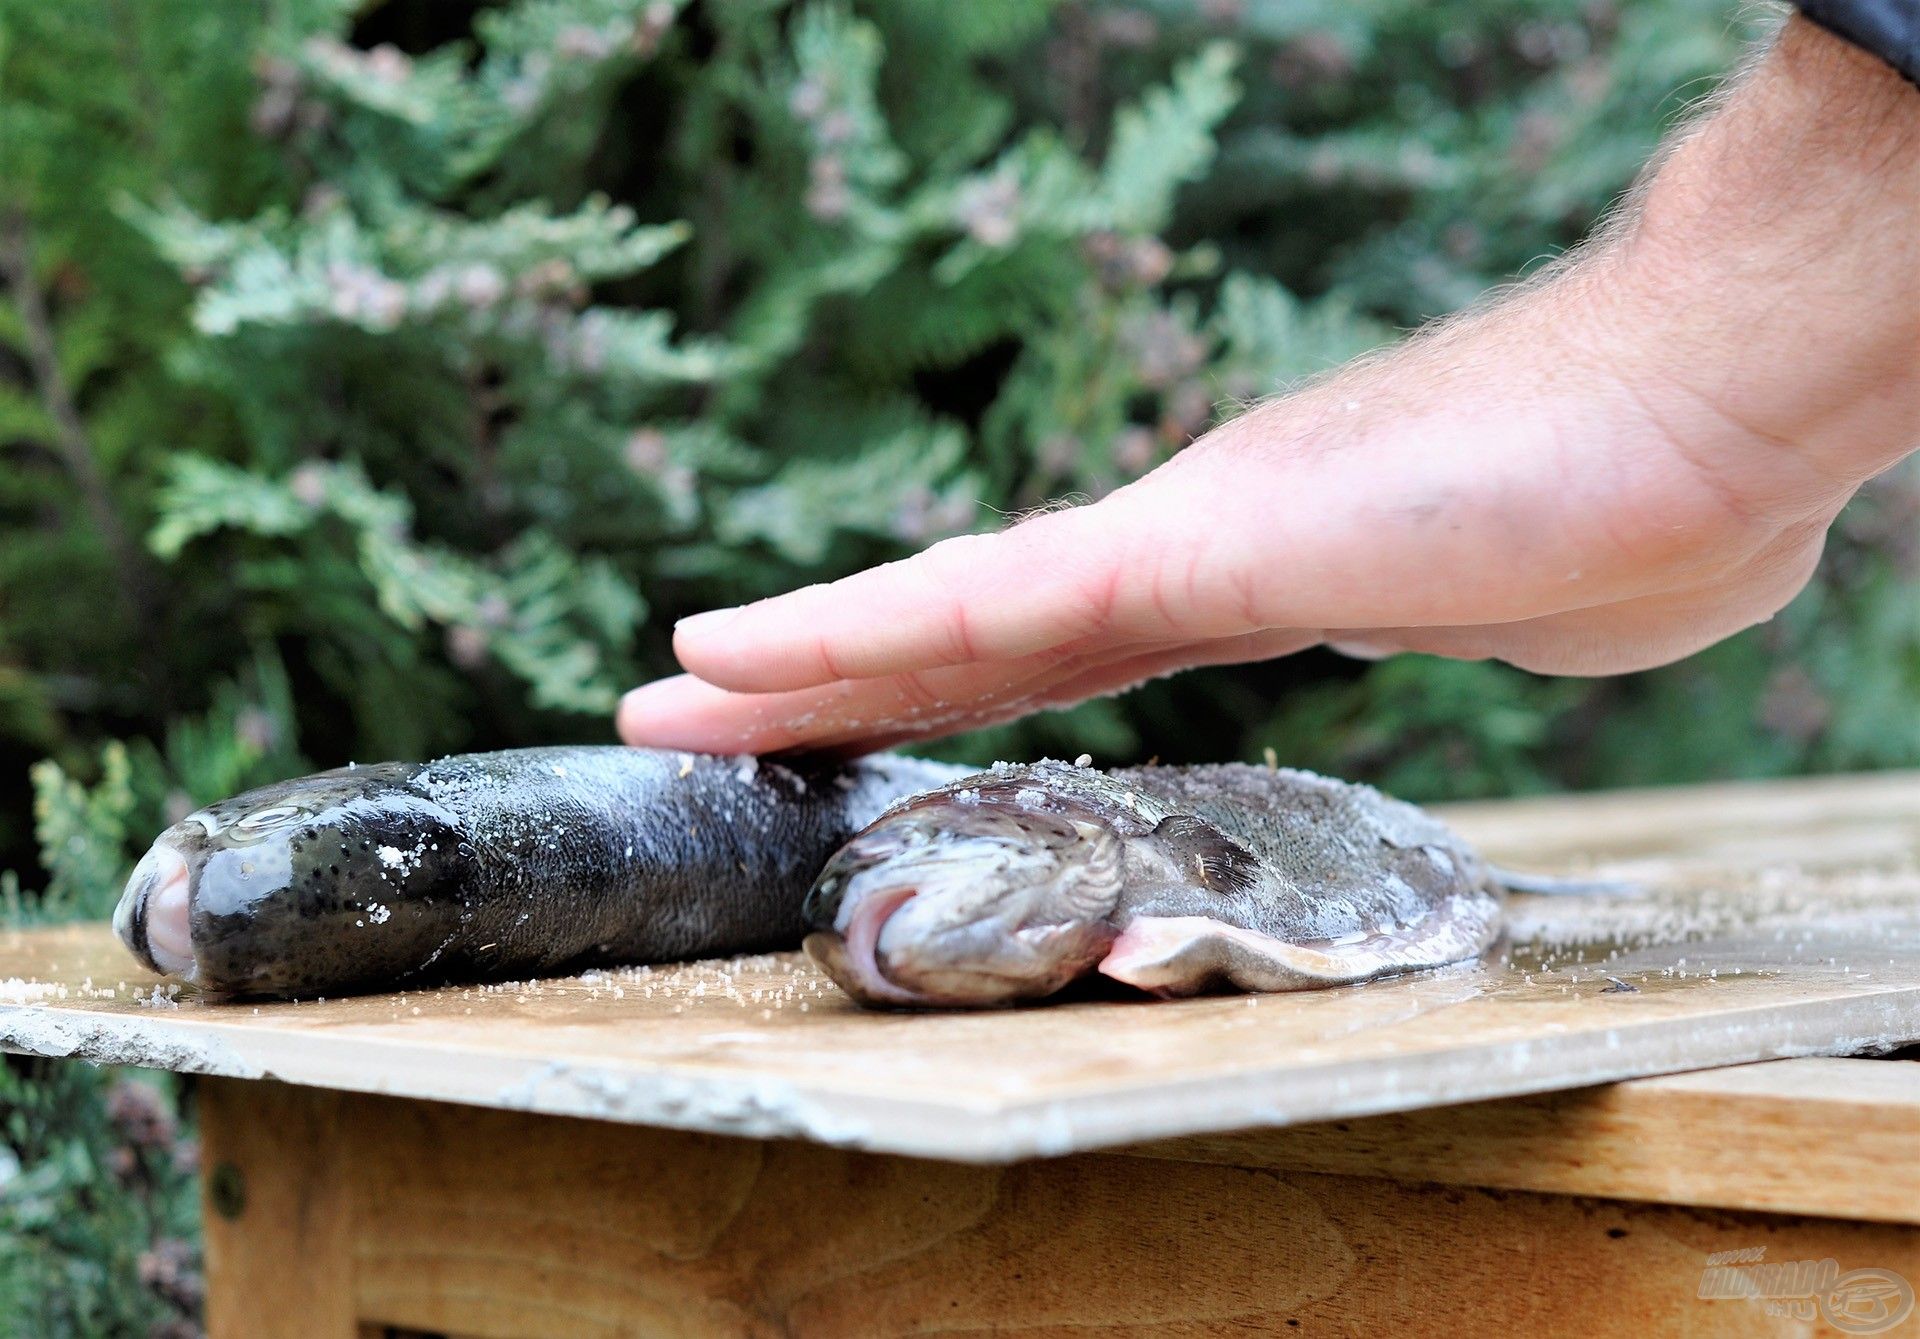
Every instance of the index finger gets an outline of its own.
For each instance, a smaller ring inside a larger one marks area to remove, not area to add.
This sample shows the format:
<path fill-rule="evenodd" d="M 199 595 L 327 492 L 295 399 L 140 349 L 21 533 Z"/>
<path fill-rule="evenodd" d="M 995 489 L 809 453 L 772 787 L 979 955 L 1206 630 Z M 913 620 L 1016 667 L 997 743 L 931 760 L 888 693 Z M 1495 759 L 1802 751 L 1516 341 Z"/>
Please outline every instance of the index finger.
<path fill-rule="evenodd" d="M 681 666 L 708 683 L 740 692 L 778 692 L 973 662 L 1016 660 L 1102 631 L 1111 619 L 1129 568 L 1130 529 L 1105 512 L 1115 498 L 1102 503 L 1038 517 L 1004 532 L 948 539 L 913 557 L 746 606 L 693 616 L 677 625 L 674 646 Z"/>

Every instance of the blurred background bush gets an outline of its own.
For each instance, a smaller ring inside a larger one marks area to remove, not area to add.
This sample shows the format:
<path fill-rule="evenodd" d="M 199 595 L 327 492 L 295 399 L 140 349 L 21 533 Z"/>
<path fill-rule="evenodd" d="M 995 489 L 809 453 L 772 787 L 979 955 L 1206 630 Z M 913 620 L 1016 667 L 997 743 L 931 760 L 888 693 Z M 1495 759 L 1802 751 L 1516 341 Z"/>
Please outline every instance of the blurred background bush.
<path fill-rule="evenodd" d="M 106 914 L 136 847 L 196 804 L 312 765 L 607 736 L 618 690 L 668 670 L 674 618 L 837 575 L 1060 497 L 1096 497 L 1166 458 L 1226 412 L 1461 306 L 1573 244 L 1769 18 L 1725 0 L 821 0 L 386 0 L 0 0 L 0 823 L 1 913 L 16 923 Z M 1363 777 L 1418 799 L 1920 763 L 1920 481 L 1910 469 L 1880 479 L 1843 517 L 1816 585 L 1776 621 L 1663 672 L 1599 682 L 1541 680 L 1500 666 L 1405 658 L 1367 667 L 1317 652 L 1269 666 L 1214 671 L 940 746 L 963 759 L 1090 751 L 1103 762 L 1260 757 Z M 31 1336 L 194 1333 L 193 1152 L 173 1083 L 10 1059 L 0 1078 L 0 1322 Z"/>

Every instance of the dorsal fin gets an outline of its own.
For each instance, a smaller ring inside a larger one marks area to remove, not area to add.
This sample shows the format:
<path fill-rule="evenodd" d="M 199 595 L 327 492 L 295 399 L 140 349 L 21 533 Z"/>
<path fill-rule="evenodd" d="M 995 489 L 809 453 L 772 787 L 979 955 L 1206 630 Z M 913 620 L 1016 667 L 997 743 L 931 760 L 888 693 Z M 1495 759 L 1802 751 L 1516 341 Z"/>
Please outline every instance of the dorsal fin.
<path fill-rule="evenodd" d="M 1149 836 L 1160 847 L 1183 880 L 1196 887 L 1219 892 L 1240 892 L 1252 890 L 1259 882 L 1257 857 L 1243 845 L 1204 820 L 1191 815 L 1175 815 L 1161 821 Z"/>

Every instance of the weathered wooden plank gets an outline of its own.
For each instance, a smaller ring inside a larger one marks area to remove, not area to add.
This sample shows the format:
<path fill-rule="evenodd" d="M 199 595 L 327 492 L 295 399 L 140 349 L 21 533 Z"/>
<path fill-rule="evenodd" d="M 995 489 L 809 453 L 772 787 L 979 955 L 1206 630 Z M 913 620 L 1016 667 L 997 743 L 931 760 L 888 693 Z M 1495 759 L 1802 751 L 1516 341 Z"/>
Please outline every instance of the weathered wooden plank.
<path fill-rule="evenodd" d="M 1761 782 L 1750 781 L 1474 802 L 1444 806 L 1440 811 L 1472 839 L 1514 865 L 1552 868 L 1594 860 L 1642 863 L 1657 876 L 1674 868 L 1867 868 L 1911 862 L 1920 843 L 1920 772 L 1886 772 Z"/>
<path fill-rule="evenodd" d="M 1672 1203 L 1854 1218 L 1920 1225 L 1920 1061 L 1805 1058 L 1633 1081 L 1596 1088 L 1240 1134 L 1189 1138 L 1128 1150 L 1144 1156 Z"/>
<path fill-rule="evenodd" d="M 1710 1252 L 1760 1249 L 1769 1263 L 1832 1258 L 1840 1270 L 1877 1267 L 1920 1278 L 1920 1229 L 1399 1183 L 1377 1179 L 1093 1154 L 1004 1168 L 968 1166 L 429 1104 L 227 1083 L 208 1094 L 228 1114 L 214 1128 L 290 1129 L 279 1156 L 266 1161 L 303 1185 L 308 1129 L 327 1129 L 337 1149 L 326 1161 L 353 1206 L 351 1292 L 358 1321 L 491 1339 L 752 1336 L 878 1336 L 1018 1332 L 1033 1339 L 1139 1336 L 1513 1332 L 1750 1335 L 1834 1332 L 1750 1302 L 1699 1297 Z M 216 1295 L 286 1266 L 275 1235 L 235 1234 L 215 1259 L 209 1283 Z M 317 1121 L 282 1123 L 288 1101 L 337 1111 Z M 270 1259 L 250 1264 L 243 1255 L 257 1239 Z"/>
<path fill-rule="evenodd" d="M 54 1054 L 510 1108 L 821 1142 L 959 1160 L 1007 1160 L 1157 1139 L 1403 1111 L 1793 1055 L 1845 1054 L 1920 1037 L 1920 781 L 1908 776 L 1561 799 L 1461 811 L 1493 856 L 1520 865 L 1626 872 L 1653 890 L 1645 898 L 1515 898 L 1509 950 L 1476 966 L 1339 990 L 1167 1003 L 1106 1001 L 992 1014 L 886 1015 L 861 1012 L 794 955 L 599 973 L 560 981 L 293 1004 L 236 1005 L 157 997 L 100 926 L 0 936 L 0 1047 Z"/>
<path fill-rule="evenodd" d="M 209 1339 L 354 1339 L 362 1333 L 356 1319 L 353 1272 L 356 1195 L 364 1190 L 364 1180 L 339 1163 L 349 1146 L 340 1125 L 343 1098 L 331 1092 L 266 1083 L 229 1086 L 215 1083 L 202 1088 L 203 1216 L 207 1274 L 216 1283 L 208 1292 L 206 1319 Z"/>

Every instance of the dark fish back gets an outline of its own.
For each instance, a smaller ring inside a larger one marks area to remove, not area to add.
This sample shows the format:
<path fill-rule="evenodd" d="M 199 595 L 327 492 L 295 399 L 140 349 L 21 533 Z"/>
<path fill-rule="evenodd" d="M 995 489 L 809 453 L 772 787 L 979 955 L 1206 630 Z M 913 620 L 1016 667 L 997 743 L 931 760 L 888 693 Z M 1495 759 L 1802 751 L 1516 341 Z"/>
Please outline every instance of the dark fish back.
<path fill-rule="evenodd" d="M 801 936 L 800 895 L 835 847 L 907 789 L 953 774 L 935 765 L 893 760 L 799 770 L 756 760 L 590 746 L 455 757 L 426 766 L 414 785 L 458 815 L 474 853 L 470 926 L 487 931 L 500 957 L 546 969 L 588 958 L 631 961 L 672 959 L 794 945 Z"/>
<path fill-rule="evenodd" d="M 1332 940 L 1418 922 L 1447 897 L 1487 886 L 1490 875 L 1476 853 L 1448 826 L 1425 811 L 1366 786 L 1297 770 L 1234 763 L 1184 767 L 1149 767 L 1115 771 L 1112 779 L 1154 797 L 1165 810 L 1198 818 L 1253 856 L 1252 877 L 1241 887 L 1223 888 L 1218 915 L 1240 927 L 1301 940 Z M 1135 912 L 1155 910 L 1144 901 Z"/>
<path fill-rule="evenodd" d="M 317 830 L 294 834 L 288 890 L 229 911 L 208 904 L 194 907 L 198 980 L 207 989 L 232 993 L 301 995 L 444 981 L 523 978 L 601 964 L 662 961 L 797 945 L 802 935 L 801 900 L 822 863 L 853 832 L 907 793 L 950 780 L 963 769 L 893 757 L 797 769 L 754 760 L 626 748 L 582 746 L 452 756 L 425 764 L 369 767 L 367 795 L 356 803 L 355 841 Z"/>
<path fill-rule="evenodd" d="M 1116 922 L 1139 916 L 1205 915 L 1245 929 L 1303 942 L 1345 940 L 1389 927 L 1416 924 L 1447 897 L 1484 888 L 1491 878 L 1477 855 L 1451 828 L 1419 808 L 1368 787 L 1298 770 L 1237 763 L 1123 768 L 1105 772 L 1055 761 L 1003 766 L 946 786 L 937 794 L 964 805 L 972 795 L 1044 809 L 1068 807 L 1092 811 L 1137 852 Z M 925 806 L 932 797 L 920 796 L 907 803 Z"/>

